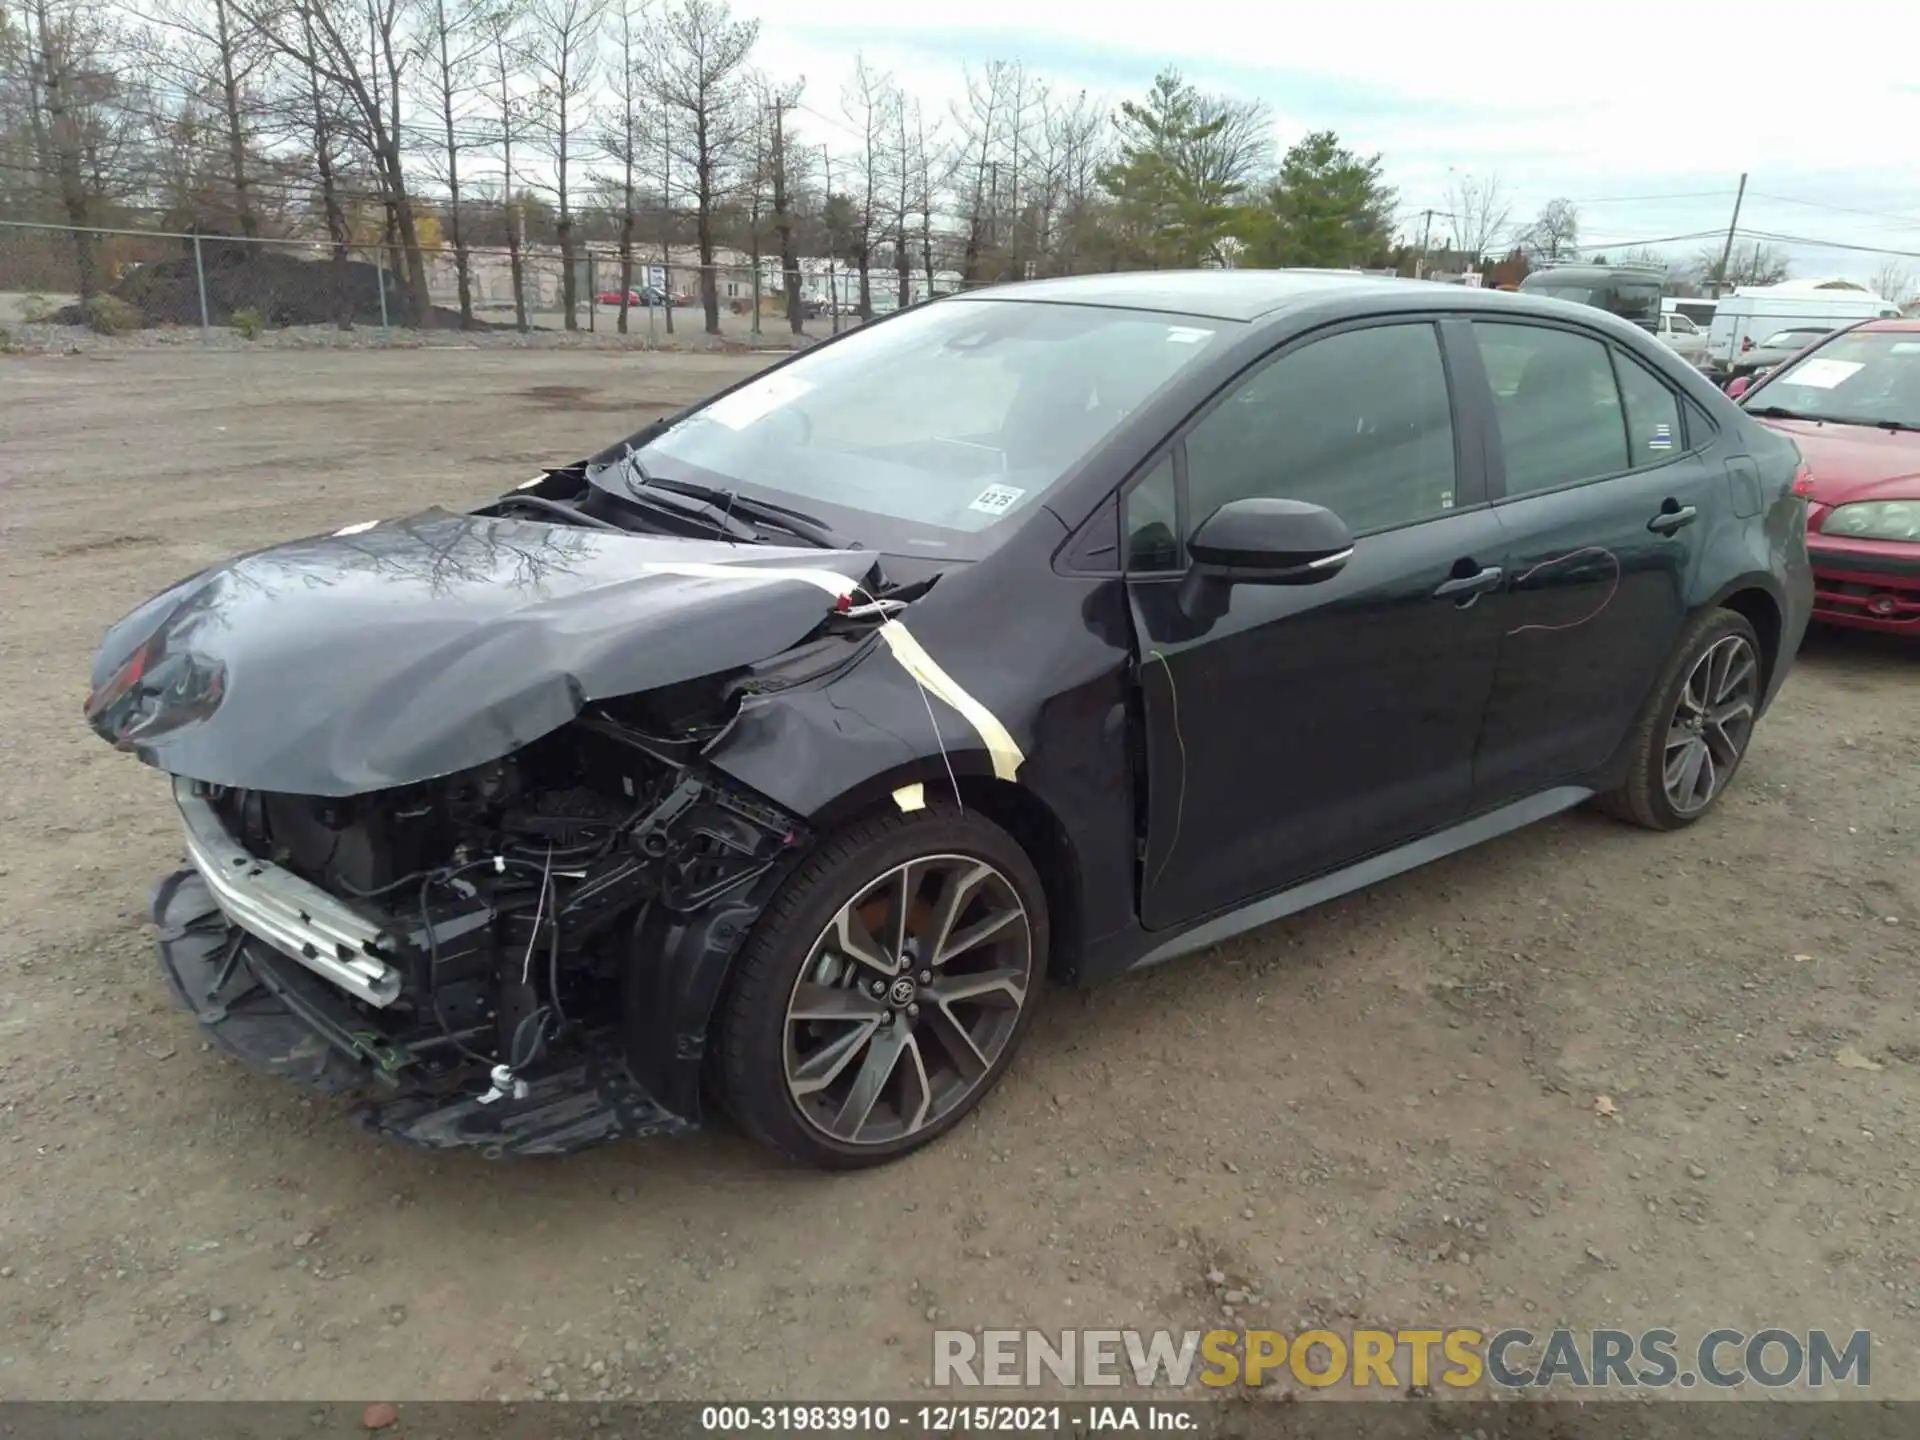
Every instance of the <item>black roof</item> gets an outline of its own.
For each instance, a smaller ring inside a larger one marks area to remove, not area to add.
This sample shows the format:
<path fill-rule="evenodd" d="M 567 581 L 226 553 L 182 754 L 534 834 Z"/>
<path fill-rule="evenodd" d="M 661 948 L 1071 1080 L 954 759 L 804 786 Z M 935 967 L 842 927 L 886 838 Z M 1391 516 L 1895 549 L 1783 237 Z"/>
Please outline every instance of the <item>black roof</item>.
<path fill-rule="evenodd" d="M 1059 277 L 990 287 L 950 297 L 954 299 L 985 298 L 1103 306 L 1177 313 L 1222 320 L 1249 322 L 1278 311 L 1339 298 L 1343 295 L 1378 297 L 1395 294 L 1406 299 L 1431 301 L 1439 283 L 1342 271 L 1299 269 L 1235 269 L 1229 270 L 1151 271 Z M 1446 286 L 1451 291 L 1478 294 L 1466 287 Z"/>

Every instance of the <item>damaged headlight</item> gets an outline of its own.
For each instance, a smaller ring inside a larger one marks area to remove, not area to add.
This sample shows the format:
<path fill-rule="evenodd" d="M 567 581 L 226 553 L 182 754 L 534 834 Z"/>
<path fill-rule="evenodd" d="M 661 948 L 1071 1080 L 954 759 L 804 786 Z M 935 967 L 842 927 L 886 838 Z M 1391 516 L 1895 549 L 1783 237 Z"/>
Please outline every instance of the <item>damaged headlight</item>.
<path fill-rule="evenodd" d="M 1920 542 L 1920 501 L 1855 502 L 1840 506 L 1830 513 L 1821 526 L 1822 534 L 1845 537 Z"/>
<path fill-rule="evenodd" d="M 163 631 L 145 641 L 111 676 L 88 695 L 83 709 L 92 729 L 117 747 L 127 749 L 212 715 L 225 697 L 225 667 L 184 649 L 169 650 Z"/>

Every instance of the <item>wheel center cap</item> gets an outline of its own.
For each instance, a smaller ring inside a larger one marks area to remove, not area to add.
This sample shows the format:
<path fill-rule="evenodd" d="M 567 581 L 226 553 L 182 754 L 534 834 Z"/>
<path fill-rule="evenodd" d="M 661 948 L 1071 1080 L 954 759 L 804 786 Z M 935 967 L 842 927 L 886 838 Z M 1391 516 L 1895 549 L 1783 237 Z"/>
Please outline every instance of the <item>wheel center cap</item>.
<path fill-rule="evenodd" d="M 903 976 L 893 981 L 889 993 L 890 1002 L 896 1006 L 905 1006 L 916 1000 L 917 988 L 913 980 Z"/>

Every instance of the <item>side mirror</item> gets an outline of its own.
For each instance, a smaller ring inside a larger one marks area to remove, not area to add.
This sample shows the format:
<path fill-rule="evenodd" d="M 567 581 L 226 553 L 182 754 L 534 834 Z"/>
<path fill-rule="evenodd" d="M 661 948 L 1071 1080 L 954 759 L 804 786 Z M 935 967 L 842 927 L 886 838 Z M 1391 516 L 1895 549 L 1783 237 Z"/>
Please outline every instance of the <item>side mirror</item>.
<path fill-rule="evenodd" d="M 1751 377 L 1743 375 L 1730 379 L 1725 388 L 1725 392 L 1730 399 L 1738 400 L 1744 396 L 1751 387 L 1753 382 Z"/>
<path fill-rule="evenodd" d="M 1235 584 L 1302 585 L 1318 583 L 1339 573 L 1353 553 L 1353 539 L 1347 524 L 1331 510 L 1305 502 L 1270 498 L 1249 498 L 1229 502 L 1218 509 L 1201 524 L 1187 543 L 1191 564 L 1181 590 L 1180 607 L 1195 618 L 1215 618 L 1226 612 L 1228 592 Z"/>

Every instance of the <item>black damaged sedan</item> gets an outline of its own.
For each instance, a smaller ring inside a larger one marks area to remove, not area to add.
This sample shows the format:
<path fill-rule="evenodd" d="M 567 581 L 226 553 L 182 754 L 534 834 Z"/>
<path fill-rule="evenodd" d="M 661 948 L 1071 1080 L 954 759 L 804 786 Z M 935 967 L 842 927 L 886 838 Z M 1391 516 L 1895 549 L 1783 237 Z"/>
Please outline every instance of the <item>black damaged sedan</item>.
<path fill-rule="evenodd" d="M 1166 959 L 1592 799 L 1639 825 L 1677 831 L 1704 816 L 1728 785 L 1801 640 L 1811 602 L 1800 459 L 1646 334 L 1599 311 L 1538 298 L 1321 272 L 1219 272 L 1052 280 L 944 298 L 850 332 L 472 511 L 429 510 L 254 552 L 180 582 L 112 627 L 96 656 L 86 714 L 95 731 L 171 777 L 190 863 L 153 893 L 164 976 L 213 1039 L 256 1069 L 359 1096 L 362 1122 L 413 1142 L 524 1156 L 693 1127 L 715 1102 L 749 1132 L 802 1161 L 843 1168 L 899 1157 L 960 1121 L 1005 1071 L 1049 981 L 1085 986 Z"/>

